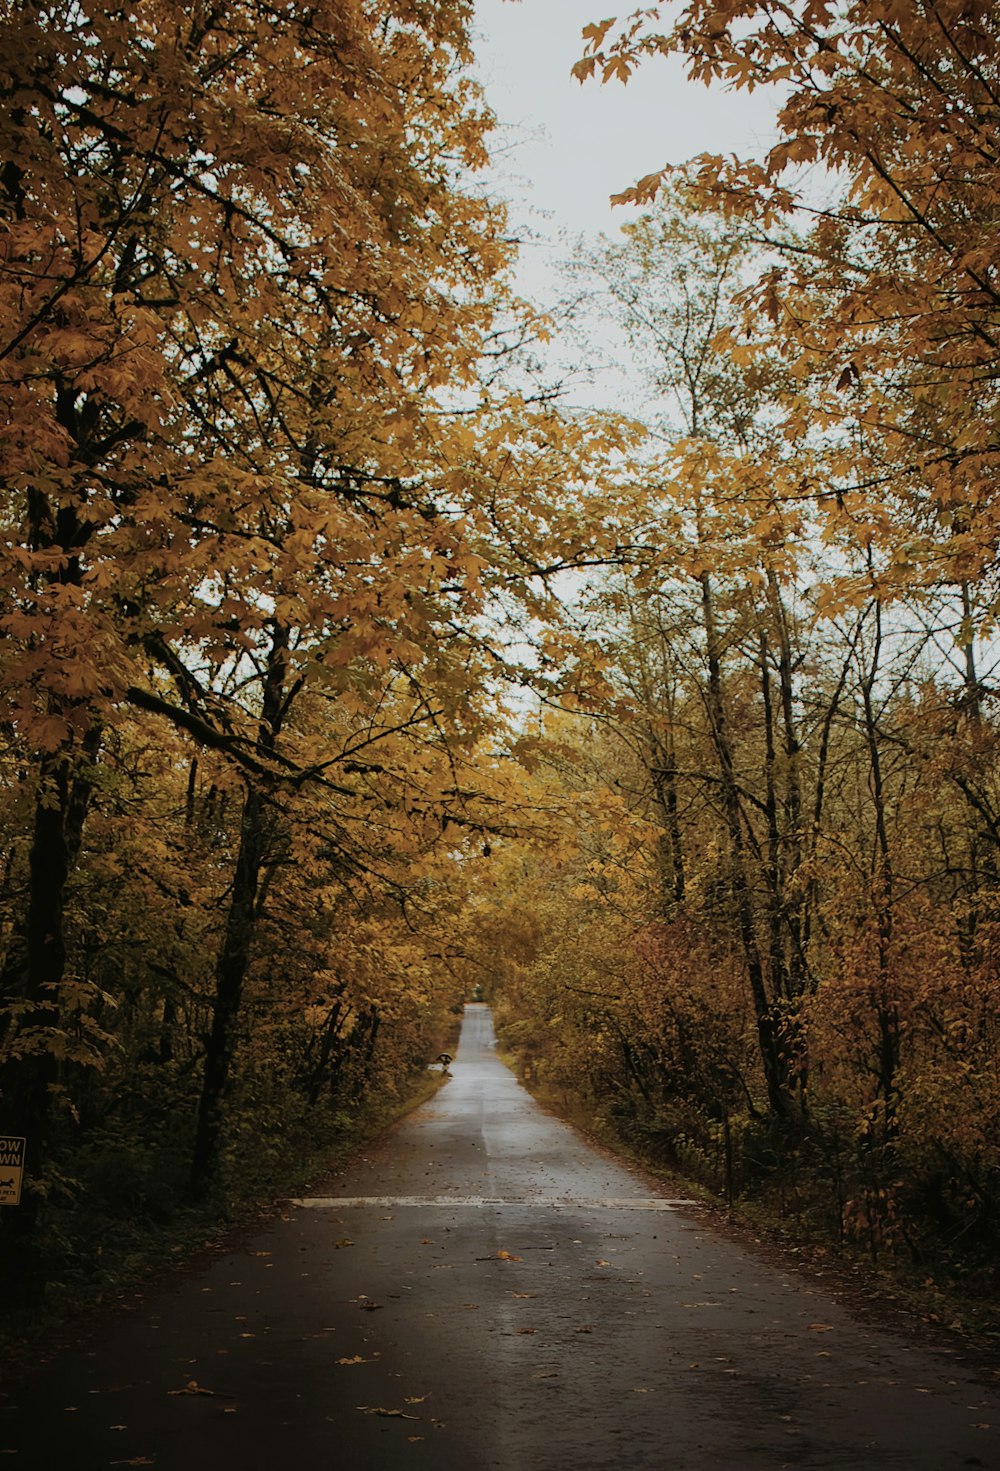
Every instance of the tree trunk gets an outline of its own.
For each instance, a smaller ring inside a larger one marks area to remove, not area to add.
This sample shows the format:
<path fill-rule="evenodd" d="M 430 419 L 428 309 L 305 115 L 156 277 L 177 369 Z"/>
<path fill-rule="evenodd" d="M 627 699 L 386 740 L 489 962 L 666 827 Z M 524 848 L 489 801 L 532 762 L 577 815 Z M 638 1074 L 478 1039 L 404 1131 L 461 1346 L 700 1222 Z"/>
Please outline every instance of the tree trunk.
<path fill-rule="evenodd" d="M 655 763 L 653 778 L 656 801 L 660 810 L 662 826 L 661 853 L 661 884 L 668 918 L 682 902 L 685 896 L 684 856 L 680 826 L 677 787 L 677 765 L 671 735 L 665 744 L 654 743 L 653 759 Z"/>
<path fill-rule="evenodd" d="M 878 1028 L 877 1091 L 882 1104 L 884 1137 L 888 1141 L 895 1137 L 897 1130 L 897 1096 L 896 1079 L 899 1065 L 900 1025 L 898 1006 L 892 993 L 889 956 L 893 924 L 894 882 L 892 858 L 887 829 L 884 780 L 873 694 L 878 670 L 882 641 L 881 606 L 877 601 L 874 606 L 875 624 L 875 642 L 870 666 L 861 679 L 865 736 L 869 759 L 870 787 L 875 819 L 875 844 L 871 867 L 871 882 L 876 928 L 877 973 L 871 994 Z"/>
<path fill-rule="evenodd" d="M 225 1107 L 237 1038 L 242 999 L 259 911 L 257 900 L 261 873 L 267 850 L 271 827 L 268 804 L 259 790 L 248 784 L 241 819 L 239 845 L 223 941 L 216 964 L 213 1022 L 207 1042 L 190 1175 L 190 1190 L 197 1199 L 206 1196 L 218 1179 Z M 284 695 L 289 639 L 288 629 L 274 624 L 264 672 L 261 719 L 258 727 L 257 750 L 264 757 L 273 755 L 285 712 Z"/>
<path fill-rule="evenodd" d="M 35 810 L 33 836 L 29 856 L 29 897 L 21 934 L 16 935 L 4 969 L 4 1003 L 18 1005 L 17 1021 L 7 1020 L 6 1035 L 28 1046 L 5 1063 L 0 1078 L 2 1131 L 25 1137 L 24 1187 L 19 1207 L 0 1212 L 0 1254 L 3 1260 L 2 1292 L 6 1299 L 24 1304 L 43 1291 L 44 1276 L 35 1259 L 35 1238 L 43 1199 L 35 1188 L 42 1170 L 51 1122 L 52 1090 L 57 1078 L 57 1058 L 44 1039 L 58 1024 L 60 989 L 67 964 L 63 925 L 65 889 L 69 865 L 65 828 L 69 789 L 68 762 L 60 758 L 45 764 Z"/>
<path fill-rule="evenodd" d="M 759 656 L 764 718 L 765 752 L 765 801 L 767 832 L 767 907 L 771 993 L 776 999 L 787 996 L 785 946 L 782 905 L 783 889 L 781 865 L 781 839 L 778 816 L 775 728 L 769 661 L 769 647 L 766 633 L 762 630 L 759 636 Z"/>
<path fill-rule="evenodd" d="M 59 1027 L 62 984 L 66 973 L 65 911 L 67 880 L 78 859 L 92 787 L 88 764 L 97 758 L 101 743 L 101 729 L 94 725 L 83 740 L 82 759 L 66 749 L 41 761 L 28 866 L 27 904 L 10 944 L 0 976 L 0 1005 L 18 1008 L 16 1017 L 8 1011 L 0 1028 L 0 1041 L 26 1043 L 0 1067 L 0 1130 L 26 1138 L 24 1191 L 19 1208 L 0 1213 L 0 1234 L 27 1244 L 36 1231 L 42 1201 L 34 1186 L 42 1171 L 50 1129 L 54 1086 L 59 1076 L 58 1060 L 45 1038 Z M 25 1258 L 17 1271 L 26 1290 L 33 1275 Z"/>
<path fill-rule="evenodd" d="M 795 716 L 795 701 L 792 646 L 788 615 L 774 572 L 768 572 L 769 599 L 778 640 L 778 657 L 777 666 L 782 723 L 784 767 L 784 816 L 782 879 L 782 911 L 788 938 L 786 991 L 792 1000 L 801 996 L 808 984 L 808 969 L 805 950 L 806 918 L 806 900 L 803 894 L 790 903 L 787 894 L 787 878 L 797 874 L 803 859 L 803 803 L 801 772 L 801 749 Z"/>
<path fill-rule="evenodd" d="M 706 570 L 700 577 L 709 676 L 707 701 L 713 740 L 719 762 L 724 813 L 730 841 L 730 884 L 753 1003 L 761 1058 L 770 1110 L 778 1118 L 788 1118 L 790 1106 L 785 1069 L 778 1042 L 774 1011 L 768 995 L 763 963 L 757 935 L 752 892 L 746 866 L 746 851 L 740 798 L 725 708 L 719 640 L 711 578 Z"/>
<path fill-rule="evenodd" d="M 216 964 L 213 1021 L 207 1044 L 191 1169 L 191 1186 L 194 1196 L 204 1196 L 217 1176 L 226 1096 L 238 1031 L 238 1024 L 245 978 L 248 970 L 256 919 L 256 897 L 266 838 L 264 801 L 259 793 L 252 788 L 247 789 L 241 821 L 240 841 L 223 943 Z"/>

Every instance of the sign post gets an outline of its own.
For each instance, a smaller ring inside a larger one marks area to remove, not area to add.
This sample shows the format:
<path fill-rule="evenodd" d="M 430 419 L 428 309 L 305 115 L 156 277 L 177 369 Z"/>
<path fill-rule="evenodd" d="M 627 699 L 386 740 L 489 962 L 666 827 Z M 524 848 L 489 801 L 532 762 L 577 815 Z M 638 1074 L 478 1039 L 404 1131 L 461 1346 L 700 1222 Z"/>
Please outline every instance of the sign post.
<path fill-rule="evenodd" d="M 0 1205 L 19 1205 L 25 1157 L 26 1138 L 22 1136 L 0 1135 Z"/>

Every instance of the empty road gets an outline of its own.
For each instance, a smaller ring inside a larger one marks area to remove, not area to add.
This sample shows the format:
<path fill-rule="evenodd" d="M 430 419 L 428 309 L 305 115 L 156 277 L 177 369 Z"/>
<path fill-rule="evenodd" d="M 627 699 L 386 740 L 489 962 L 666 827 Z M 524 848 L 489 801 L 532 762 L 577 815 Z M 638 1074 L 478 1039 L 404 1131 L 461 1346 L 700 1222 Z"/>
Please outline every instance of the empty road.
<path fill-rule="evenodd" d="M 921 1471 L 1000 1466 L 1000 1388 L 979 1382 L 960 1354 L 855 1319 L 815 1283 L 749 1255 L 688 1207 L 676 1208 L 643 1173 L 612 1161 L 537 1107 L 495 1056 L 489 1008 L 468 1006 L 452 1078 L 433 1100 L 392 1130 L 331 1187 L 331 1195 L 298 1201 L 245 1245 L 172 1282 L 109 1328 L 101 1341 L 59 1361 L 0 1411 L 0 1465 L 43 1471 L 95 1471 L 131 1465 L 170 1471 L 284 1471 L 284 1467 L 353 1471 L 752 1471 L 789 1467 Z"/>

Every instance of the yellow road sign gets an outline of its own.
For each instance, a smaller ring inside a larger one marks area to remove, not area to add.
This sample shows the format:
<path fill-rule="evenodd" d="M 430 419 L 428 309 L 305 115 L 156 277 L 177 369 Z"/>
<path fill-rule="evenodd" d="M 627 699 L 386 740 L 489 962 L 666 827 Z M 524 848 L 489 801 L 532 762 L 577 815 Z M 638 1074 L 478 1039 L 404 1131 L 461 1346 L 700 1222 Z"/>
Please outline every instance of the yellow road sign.
<path fill-rule="evenodd" d="M 0 1136 L 0 1205 L 18 1205 L 20 1201 L 26 1143 L 25 1136 Z"/>

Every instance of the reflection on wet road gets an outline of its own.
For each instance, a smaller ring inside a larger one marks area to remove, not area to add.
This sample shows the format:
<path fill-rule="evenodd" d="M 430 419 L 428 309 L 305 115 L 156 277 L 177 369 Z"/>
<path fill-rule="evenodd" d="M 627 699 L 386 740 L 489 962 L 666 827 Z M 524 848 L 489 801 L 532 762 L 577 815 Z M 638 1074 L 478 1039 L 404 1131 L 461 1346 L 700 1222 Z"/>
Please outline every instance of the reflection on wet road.
<path fill-rule="evenodd" d="M 452 1078 L 433 1100 L 394 1129 L 324 1195 L 301 1201 L 247 1246 L 153 1299 L 86 1355 L 63 1361 L 0 1418 L 0 1445 L 10 1466 L 82 1471 L 129 1464 L 188 1471 L 297 1465 L 352 1471 L 619 1471 L 752 1471 L 785 1467 L 932 1470 L 1000 1466 L 1000 1394 L 978 1382 L 959 1356 L 856 1321 L 814 1282 L 758 1260 L 715 1232 L 697 1210 L 669 1200 L 647 1177 L 599 1152 L 537 1106 L 495 1056 L 489 1009 L 468 1006 Z"/>

